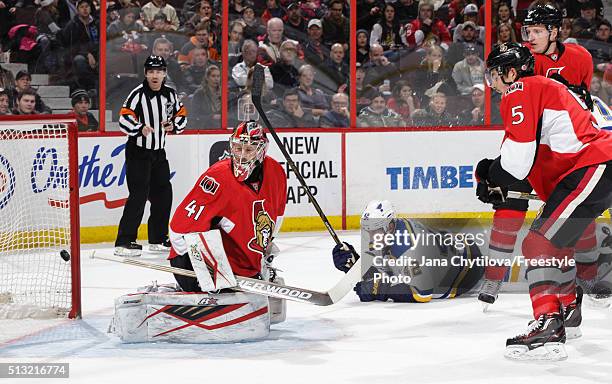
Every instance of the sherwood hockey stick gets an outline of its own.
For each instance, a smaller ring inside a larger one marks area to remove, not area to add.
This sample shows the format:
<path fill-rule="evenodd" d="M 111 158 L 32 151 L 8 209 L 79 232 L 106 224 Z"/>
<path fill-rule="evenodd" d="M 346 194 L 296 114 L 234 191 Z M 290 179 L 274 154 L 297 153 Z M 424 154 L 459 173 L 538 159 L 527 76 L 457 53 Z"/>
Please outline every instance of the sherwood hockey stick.
<path fill-rule="evenodd" d="M 326 306 L 334 304 L 341 300 L 353 287 L 360 278 L 361 260 L 359 259 L 337 284 L 328 291 L 322 292 L 268 282 L 256 279 L 236 276 L 236 280 L 238 285 L 235 289 L 246 292 L 254 293 L 272 297 L 304 303 L 322 306 Z M 135 259 L 121 257 L 113 255 L 96 255 L 95 251 L 91 254 L 90 258 L 98 259 L 126 264 L 138 267 L 147 268 L 189 277 L 197 278 L 194 271 L 163 265 L 157 264 Z"/>
<path fill-rule="evenodd" d="M 254 66 L 252 77 L 252 84 L 251 95 L 252 101 L 260 116 L 271 134 L 286 160 L 291 169 L 294 173 L 307 194 L 311 202 L 336 244 L 343 245 L 330 223 L 302 176 L 275 130 L 272 126 L 264 112 L 261 102 L 262 95 L 265 82 L 265 67 L 258 63 Z M 357 259 L 359 256 L 356 251 L 352 252 Z"/>

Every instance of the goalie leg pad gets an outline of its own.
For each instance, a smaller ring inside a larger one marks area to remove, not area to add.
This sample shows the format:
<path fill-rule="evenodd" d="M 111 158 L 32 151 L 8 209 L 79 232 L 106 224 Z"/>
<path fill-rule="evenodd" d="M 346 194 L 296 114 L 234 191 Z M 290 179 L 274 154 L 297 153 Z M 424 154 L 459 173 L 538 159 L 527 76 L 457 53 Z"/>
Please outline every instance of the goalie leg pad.
<path fill-rule="evenodd" d="M 223 246 L 221 235 L 219 230 L 212 230 L 207 232 L 195 233 L 190 233 L 183 236 L 187 244 L 189 256 L 193 269 L 196 274 L 201 290 L 205 292 L 234 287 L 237 285 L 236 280 Z"/>
<path fill-rule="evenodd" d="M 126 343 L 153 342 L 192 343 L 224 343 L 250 341 L 266 338 L 269 334 L 270 316 L 267 297 L 255 294 L 238 292 L 234 293 L 206 294 L 178 292 L 179 293 L 138 293 L 121 296 L 115 300 L 115 312 L 110 330 Z"/>

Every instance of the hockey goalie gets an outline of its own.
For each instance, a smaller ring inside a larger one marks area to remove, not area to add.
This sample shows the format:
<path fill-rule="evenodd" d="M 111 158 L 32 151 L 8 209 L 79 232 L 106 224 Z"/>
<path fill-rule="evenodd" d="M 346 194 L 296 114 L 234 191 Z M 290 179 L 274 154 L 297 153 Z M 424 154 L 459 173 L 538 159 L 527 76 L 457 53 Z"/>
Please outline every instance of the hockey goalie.
<path fill-rule="evenodd" d="M 256 294 L 240 292 L 233 289 L 236 285 L 235 275 L 283 283 L 270 263 L 279 252 L 273 241 L 281 225 L 286 203 L 286 176 L 279 162 L 267 156 L 268 140 L 262 127 L 253 121 L 239 123 L 230 137 L 230 158 L 219 161 L 205 171 L 175 211 L 170 224 L 170 238 L 172 245 L 169 260 L 173 267 L 194 271 L 197 278 L 174 275 L 179 286 L 147 286 L 142 292 L 117 298 L 112 329 L 125 342 L 142 342 L 163 341 L 191 343 L 228 342 L 254 340 L 268 336 L 270 324 L 285 321 L 285 301 Z"/>

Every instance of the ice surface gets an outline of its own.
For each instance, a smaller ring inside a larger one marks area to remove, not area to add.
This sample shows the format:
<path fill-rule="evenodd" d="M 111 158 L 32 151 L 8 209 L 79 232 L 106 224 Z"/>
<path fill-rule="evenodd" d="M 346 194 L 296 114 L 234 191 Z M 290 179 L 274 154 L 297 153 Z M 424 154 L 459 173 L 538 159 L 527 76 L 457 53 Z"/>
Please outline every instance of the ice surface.
<path fill-rule="evenodd" d="M 485 315 L 474 297 L 435 301 L 427 304 L 361 303 L 353 292 L 334 307 L 318 307 L 288 302 L 288 320 L 274 327 L 267 341 L 224 345 L 123 344 L 114 336 L 106 333 L 111 317 L 114 298 L 156 280 L 160 283 L 174 281 L 170 274 L 87 258 L 92 249 L 86 246 L 82 253 L 83 320 L 28 321 L 19 323 L 0 322 L 0 362 L 70 362 L 70 383 L 210 383 L 223 382 L 327 384 L 326 383 L 606 383 L 612 382 L 612 310 L 583 308 L 583 338 L 567 342 L 568 361 L 553 363 L 516 363 L 503 358 L 505 339 L 524 329 L 530 317 L 530 302 L 527 294 L 503 294 Z M 316 289 L 328 289 L 342 276 L 334 269 L 330 253 L 333 243 L 328 234 L 282 234 L 276 241 L 282 252 L 275 262 L 288 284 Z M 359 246 L 357 232 L 340 233 L 341 238 Z M 142 259 L 163 263 L 163 257 L 145 253 Z M 110 245 L 96 246 L 96 252 L 113 252 Z"/>

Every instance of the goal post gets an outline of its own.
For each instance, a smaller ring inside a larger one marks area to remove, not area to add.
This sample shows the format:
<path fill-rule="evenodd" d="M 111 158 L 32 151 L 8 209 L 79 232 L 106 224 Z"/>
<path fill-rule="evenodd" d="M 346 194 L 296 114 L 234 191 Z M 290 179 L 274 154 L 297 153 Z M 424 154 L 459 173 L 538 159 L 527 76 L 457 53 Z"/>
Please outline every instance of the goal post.
<path fill-rule="evenodd" d="M 0 116 L 0 318 L 45 318 L 62 317 L 77 318 L 81 316 L 80 275 L 78 144 L 78 135 L 75 117 L 70 115 L 23 115 L 19 116 Z"/>

